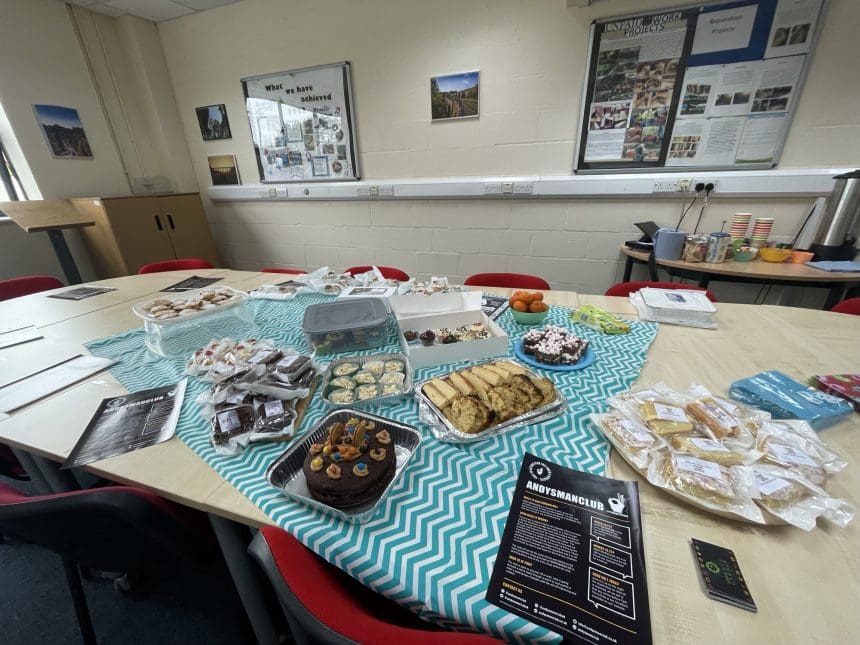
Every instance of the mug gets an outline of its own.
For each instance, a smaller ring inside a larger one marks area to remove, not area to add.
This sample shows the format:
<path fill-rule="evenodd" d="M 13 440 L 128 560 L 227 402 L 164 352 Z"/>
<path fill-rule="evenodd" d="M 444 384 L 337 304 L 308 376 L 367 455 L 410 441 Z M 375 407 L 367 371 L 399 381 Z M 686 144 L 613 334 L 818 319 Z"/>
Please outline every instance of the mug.
<path fill-rule="evenodd" d="M 687 235 L 682 231 L 671 229 L 661 228 L 654 234 L 654 258 L 660 260 L 679 260 L 682 254 Z"/>

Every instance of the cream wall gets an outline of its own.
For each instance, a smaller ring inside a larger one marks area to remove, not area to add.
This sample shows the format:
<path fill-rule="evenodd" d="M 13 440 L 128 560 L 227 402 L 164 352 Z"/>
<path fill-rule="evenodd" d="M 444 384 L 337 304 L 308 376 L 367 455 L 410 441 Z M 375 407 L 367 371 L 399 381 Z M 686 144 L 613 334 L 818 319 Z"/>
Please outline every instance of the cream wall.
<path fill-rule="evenodd" d="M 0 118 L 0 134 L 22 176 L 23 182 L 30 198 L 51 198 L 97 194 L 104 195 L 127 194 L 129 190 L 124 171 L 65 5 L 54 0 L 1 0 L 0 5 L 0 69 L 0 101 L 6 118 Z M 10 222 L 0 222 L 0 279 L 28 273 L 48 273 L 63 278 L 46 234 L 26 235 Z M 56 159 L 52 157 L 46 140 L 38 124 L 32 106 L 35 102 L 77 108 L 94 155 L 93 159 Z M 65 233 L 84 280 L 95 276 L 77 233 L 70 231 Z"/>
<path fill-rule="evenodd" d="M 242 77 L 341 60 L 351 60 L 363 178 L 368 179 L 431 176 L 569 174 L 572 163 L 590 21 L 595 18 L 676 4 L 666 0 L 596 2 L 590 8 L 567 8 L 563 0 L 428 1 L 248 1 L 158 25 L 199 185 L 208 185 L 207 154 L 236 153 L 244 183 L 258 182 L 239 81 Z M 269 264 L 306 268 L 327 264 L 340 267 L 371 262 L 399 266 L 419 275 L 440 274 L 461 278 L 473 272 L 507 270 L 542 274 L 556 287 L 599 293 L 621 276 L 619 245 L 634 236 L 633 222 L 649 218 L 666 225 L 676 221 L 679 203 L 664 200 L 530 201 L 450 201 L 302 203 L 209 203 L 207 210 L 222 255 L 230 265 L 250 269 Z M 854 107 L 860 104 L 860 47 L 851 27 L 860 21 L 860 2 L 832 0 L 783 158 L 782 167 L 836 167 L 858 163 L 860 155 L 850 142 L 860 140 L 860 120 Z M 481 117 L 473 121 L 429 123 L 429 77 L 436 73 L 481 69 Z M 737 209 L 776 217 L 776 234 L 789 239 L 812 202 L 808 200 L 714 201 L 702 229 L 714 230 Z M 234 137 L 230 141 L 202 142 L 194 116 L 194 106 L 226 102 Z M 756 290 L 715 286 L 726 297 L 751 300 Z"/>

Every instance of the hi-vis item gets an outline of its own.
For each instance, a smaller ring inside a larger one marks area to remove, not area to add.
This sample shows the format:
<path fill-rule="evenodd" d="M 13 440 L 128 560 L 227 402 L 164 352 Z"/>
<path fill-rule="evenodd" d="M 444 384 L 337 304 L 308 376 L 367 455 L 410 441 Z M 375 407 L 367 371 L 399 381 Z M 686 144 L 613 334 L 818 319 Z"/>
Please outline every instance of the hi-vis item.
<path fill-rule="evenodd" d="M 242 79 L 248 118 L 261 182 L 297 182 L 347 180 L 357 180 L 360 175 L 354 128 L 355 117 L 351 99 L 350 63 L 344 62 Z"/>

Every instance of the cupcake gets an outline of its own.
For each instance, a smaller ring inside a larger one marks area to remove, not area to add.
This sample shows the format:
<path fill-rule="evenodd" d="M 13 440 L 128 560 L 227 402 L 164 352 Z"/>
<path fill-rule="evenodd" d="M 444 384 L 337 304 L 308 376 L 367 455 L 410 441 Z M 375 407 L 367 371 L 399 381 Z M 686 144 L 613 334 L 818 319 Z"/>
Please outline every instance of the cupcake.
<path fill-rule="evenodd" d="M 408 330 L 403 333 L 404 338 L 408 342 L 413 342 L 418 339 L 418 335 L 416 331 Z"/>
<path fill-rule="evenodd" d="M 432 330 L 426 330 L 420 333 L 419 338 L 422 344 L 426 346 L 433 346 L 436 336 Z"/>

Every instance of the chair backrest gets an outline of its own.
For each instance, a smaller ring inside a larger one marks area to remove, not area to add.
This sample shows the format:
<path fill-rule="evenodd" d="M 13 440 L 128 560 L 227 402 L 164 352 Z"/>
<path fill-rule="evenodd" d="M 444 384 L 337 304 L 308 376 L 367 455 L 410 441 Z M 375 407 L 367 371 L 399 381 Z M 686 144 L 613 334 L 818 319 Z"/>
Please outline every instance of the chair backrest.
<path fill-rule="evenodd" d="M 271 267 L 268 267 L 261 269 L 261 272 L 273 273 L 290 274 L 299 275 L 307 273 L 302 270 L 293 269 L 285 268 Z"/>
<path fill-rule="evenodd" d="M 0 301 L 63 287 L 63 283 L 53 276 L 41 275 L 34 276 L 24 276 L 0 281 Z"/>
<path fill-rule="evenodd" d="M 446 645 L 474 645 L 499 642 L 485 635 L 439 631 L 427 622 L 425 628 L 419 627 L 420 619 L 381 596 L 367 589 L 315 555 L 289 534 L 277 527 L 265 526 L 260 529 L 248 549 L 267 575 L 283 607 L 293 635 L 299 645 L 322 642 L 340 645 L 366 641 L 369 634 L 373 634 L 373 642 L 379 645 L 400 645 L 411 642 L 431 642 Z M 396 619 L 404 616 L 404 623 Z"/>
<path fill-rule="evenodd" d="M 404 282 L 408 281 L 410 277 L 407 273 L 397 268 L 377 265 L 384 278 Z M 349 273 L 354 276 L 360 274 L 370 271 L 373 267 L 369 265 L 365 266 L 357 266 L 346 269 L 344 273 Z"/>
<path fill-rule="evenodd" d="M 609 296 L 614 296 L 625 297 L 646 287 L 664 289 L 681 289 L 688 290 L 705 291 L 707 298 L 713 302 L 717 302 L 717 299 L 712 292 L 696 285 L 690 285 L 672 282 L 650 281 L 633 281 L 615 284 L 606 291 L 604 295 Z"/>
<path fill-rule="evenodd" d="M 860 315 L 860 297 L 856 298 L 852 298 L 841 301 L 831 308 L 831 311 L 839 313 L 856 315 Z"/>
<path fill-rule="evenodd" d="M 524 289 L 551 290 L 550 285 L 542 278 L 533 275 L 513 273 L 481 273 L 468 276 L 464 282 L 464 285 L 471 286 L 477 286 L 500 287 Z"/>
<path fill-rule="evenodd" d="M 0 533 L 39 545 L 89 567 L 109 571 L 136 571 L 147 557 L 166 549 L 177 550 L 191 557 L 199 557 L 202 543 L 199 531 L 167 502 L 156 495 L 140 489 L 119 486 L 30 497 L 13 488 L 0 484 Z"/>
<path fill-rule="evenodd" d="M 138 274 L 145 274 L 161 272 L 184 270 L 207 269 L 211 269 L 215 267 L 209 262 L 203 259 L 190 258 L 179 259 L 156 262 L 144 265 L 138 270 Z"/>

